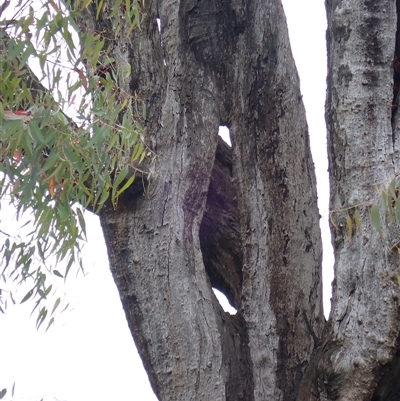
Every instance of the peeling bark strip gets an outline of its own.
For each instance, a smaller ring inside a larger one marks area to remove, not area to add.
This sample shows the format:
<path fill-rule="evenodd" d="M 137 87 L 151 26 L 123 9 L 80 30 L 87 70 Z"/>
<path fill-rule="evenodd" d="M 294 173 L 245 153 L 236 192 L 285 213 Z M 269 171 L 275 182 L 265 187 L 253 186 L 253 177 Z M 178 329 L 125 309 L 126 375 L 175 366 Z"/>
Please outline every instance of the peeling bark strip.
<path fill-rule="evenodd" d="M 130 62 L 133 77 L 118 84 L 128 92 L 134 88 L 146 104 L 147 114 L 146 141 L 157 156 L 151 169 L 144 196 L 127 196 L 119 201 L 118 210 L 103 210 L 101 217 L 113 275 L 119 290 L 128 321 L 154 390 L 160 400 L 293 400 L 321 336 L 323 327 L 321 279 L 321 250 L 315 180 L 299 83 L 290 49 L 282 5 L 276 0 L 219 1 L 213 0 L 160 1 L 150 0 L 145 3 L 143 24 L 127 40 L 123 28 L 119 37 L 112 43 L 116 67 Z M 222 311 L 211 290 L 211 285 L 221 289 L 239 310 L 236 316 L 230 316 Z M 217 134 L 220 123 L 230 126 L 233 142 L 233 156 L 220 145 L 217 150 Z M 98 20 L 91 23 L 107 37 L 112 37 L 111 25 L 103 13 Z M 156 24 L 156 17 L 161 19 L 161 39 Z"/>

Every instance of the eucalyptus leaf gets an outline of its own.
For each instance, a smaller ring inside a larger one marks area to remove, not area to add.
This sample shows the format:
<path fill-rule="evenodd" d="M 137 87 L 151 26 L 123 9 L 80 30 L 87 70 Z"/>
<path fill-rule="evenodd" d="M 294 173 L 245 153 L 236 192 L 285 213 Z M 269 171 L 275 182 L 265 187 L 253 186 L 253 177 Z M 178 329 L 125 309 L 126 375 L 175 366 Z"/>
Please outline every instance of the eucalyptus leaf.
<path fill-rule="evenodd" d="M 380 214 L 378 206 L 375 204 L 374 204 L 371 209 L 370 216 L 371 214 L 371 220 L 374 226 L 379 233 L 382 234 L 382 231 L 380 221 Z"/>
<path fill-rule="evenodd" d="M 23 303 L 27 301 L 32 296 L 34 291 L 33 290 L 32 288 L 23 298 L 20 303 L 22 304 Z"/>
<path fill-rule="evenodd" d="M 350 240 L 352 238 L 353 226 L 351 217 L 348 214 L 346 217 L 346 222 L 347 224 L 348 236 Z"/>

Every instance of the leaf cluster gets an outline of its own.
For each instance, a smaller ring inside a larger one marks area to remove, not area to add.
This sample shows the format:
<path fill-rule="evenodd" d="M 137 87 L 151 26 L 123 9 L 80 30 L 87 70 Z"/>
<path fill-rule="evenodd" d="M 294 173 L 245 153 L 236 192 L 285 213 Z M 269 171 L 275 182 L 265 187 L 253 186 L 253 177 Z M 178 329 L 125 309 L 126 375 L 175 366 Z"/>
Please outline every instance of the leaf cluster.
<path fill-rule="evenodd" d="M 12 19 L 0 19 L 0 69 L 1 73 L 0 96 L 0 200 L 8 198 L 16 208 L 17 218 L 30 213 L 33 227 L 23 240 L 15 239 L 5 233 L 6 239 L 0 249 L 2 278 L 22 282 L 33 278 L 34 285 L 22 300 L 35 299 L 39 313 L 37 321 L 39 327 L 50 314 L 45 306 L 41 306 L 53 287 L 46 285 L 46 271 L 58 277 L 65 277 L 76 262 L 82 267 L 80 255 L 81 241 L 87 237 L 83 209 L 99 212 L 107 201 L 116 207 L 118 198 L 133 182 L 135 177 L 133 163 L 141 162 L 147 154 L 143 141 L 144 132 L 140 122 L 145 110 L 138 98 L 122 96 L 118 87 L 118 72 L 115 66 L 115 61 L 104 47 L 105 41 L 95 32 L 80 32 L 75 22 L 91 1 L 77 2 L 69 13 L 62 4 L 49 0 L 37 11 L 30 5 L 23 16 L 17 13 Z M 132 5 L 128 2 L 124 5 L 131 21 L 139 22 L 137 1 Z M 61 261 L 66 265 L 64 273 L 47 265 L 50 259 L 55 266 Z M 68 117 L 64 110 L 68 108 L 74 109 L 74 119 Z M 109 16 L 115 19 L 119 12 L 113 12 Z"/>
<path fill-rule="evenodd" d="M 381 220 L 385 221 L 385 226 L 391 231 L 400 224 L 400 174 L 396 174 L 387 187 L 381 194 L 381 200 L 380 204 L 374 204 L 371 208 L 371 220 L 374 226 L 381 236 L 383 235 Z M 400 240 L 397 240 L 391 247 L 391 251 L 396 250 L 400 254 Z"/>

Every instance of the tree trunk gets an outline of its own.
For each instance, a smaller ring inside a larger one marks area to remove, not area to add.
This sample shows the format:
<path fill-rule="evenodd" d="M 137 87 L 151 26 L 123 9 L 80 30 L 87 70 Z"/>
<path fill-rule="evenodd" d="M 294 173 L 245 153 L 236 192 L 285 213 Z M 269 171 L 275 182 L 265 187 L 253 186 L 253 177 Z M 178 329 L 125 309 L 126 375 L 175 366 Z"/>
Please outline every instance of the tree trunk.
<path fill-rule="evenodd" d="M 130 63 L 132 74 L 118 83 L 128 93 L 136 91 L 147 107 L 145 144 L 157 155 L 147 167 L 146 185 L 139 191 L 126 193 L 115 210 L 106 207 L 100 214 L 112 271 L 133 336 L 157 397 L 161 400 L 388 400 L 398 399 L 398 336 L 399 332 L 398 285 L 390 279 L 398 274 L 399 256 L 389 252 L 389 235 L 386 229 L 381 236 L 372 226 L 368 211 L 377 194 L 376 187 L 395 176 L 399 164 L 398 119 L 391 112 L 393 97 L 393 60 L 397 25 L 396 8 L 394 1 L 328 1 L 329 36 L 329 68 L 327 114 L 330 158 L 332 226 L 336 259 L 332 314 L 326 325 L 322 312 L 321 249 L 315 178 L 299 81 L 290 49 L 284 13 L 279 0 L 164 0 L 144 1 L 142 25 L 127 37 L 128 25 L 111 44 L 117 68 Z M 223 312 L 212 291 L 212 286 L 223 291 L 239 312 L 233 316 Z M 109 38 L 113 37 L 112 26 L 103 12 L 89 23 Z M 231 150 L 218 139 L 218 125 L 228 125 L 232 141 Z M 346 216 L 353 218 L 357 209 L 361 216 L 361 226 L 346 235 Z M 161 19 L 161 34 L 157 27 L 157 18 Z"/>
<path fill-rule="evenodd" d="M 394 100 L 393 88 L 397 22 L 396 2 L 392 0 L 371 1 L 367 0 L 348 3 L 336 0 L 327 0 L 328 26 L 328 89 L 326 115 L 328 126 L 328 140 L 331 186 L 332 235 L 336 260 L 332 307 L 329 328 L 320 364 L 319 381 L 322 399 L 359 400 L 400 400 L 399 361 L 399 286 L 397 280 L 400 262 L 398 253 L 390 250 L 398 232 L 387 230 L 387 222 L 383 222 L 382 235 L 373 227 L 369 216 L 372 203 L 379 202 L 380 192 L 386 188 L 399 170 L 399 119 L 393 106 Z M 346 216 L 353 218 L 356 211 L 361 215 L 360 225 L 349 233 L 346 227 Z"/>

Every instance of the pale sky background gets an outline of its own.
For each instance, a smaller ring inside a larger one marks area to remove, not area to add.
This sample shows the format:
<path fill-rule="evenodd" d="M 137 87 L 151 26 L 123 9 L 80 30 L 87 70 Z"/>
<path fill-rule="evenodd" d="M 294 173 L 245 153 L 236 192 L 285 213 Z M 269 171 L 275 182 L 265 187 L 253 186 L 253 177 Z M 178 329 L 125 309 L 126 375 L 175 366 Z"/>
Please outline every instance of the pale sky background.
<path fill-rule="evenodd" d="M 106 249 L 97 217 L 86 213 L 89 240 L 84 249 L 84 259 L 85 277 L 80 273 L 71 272 L 65 287 L 60 289 L 59 293 L 65 292 L 64 300 L 71 305 L 64 313 L 57 315 L 56 324 L 45 333 L 44 327 L 37 331 L 35 327 L 36 315 L 29 317 L 33 305 L 30 303 L 8 307 L 6 315 L 0 314 L 0 389 L 7 388 L 8 392 L 3 400 L 48 401 L 156 401 L 129 331 L 116 288 L 109 270 Z M 283 0 L 288 21 L 290 38 L 301 81 L 301 87 L 306 108 L 318 183 L 319 201 L 324 247 L 324 307 L 329 309 L 330 283 L 333 277 L 332 269 L 333 261 L 328 224 L 328 210 L 329 190 L 326 153 L 326 131 L 324 117 L 326 78 L 326 45 L 325 41 L 326 19 L 323 0 Z M 12 215 L 3 207 L 0 211 L 1 228 L 11 224 Z M 15 381 L 15 396 L 11 398 L 11 387 Z M 19 294 L 21 300 L 26 290 Z"/>

